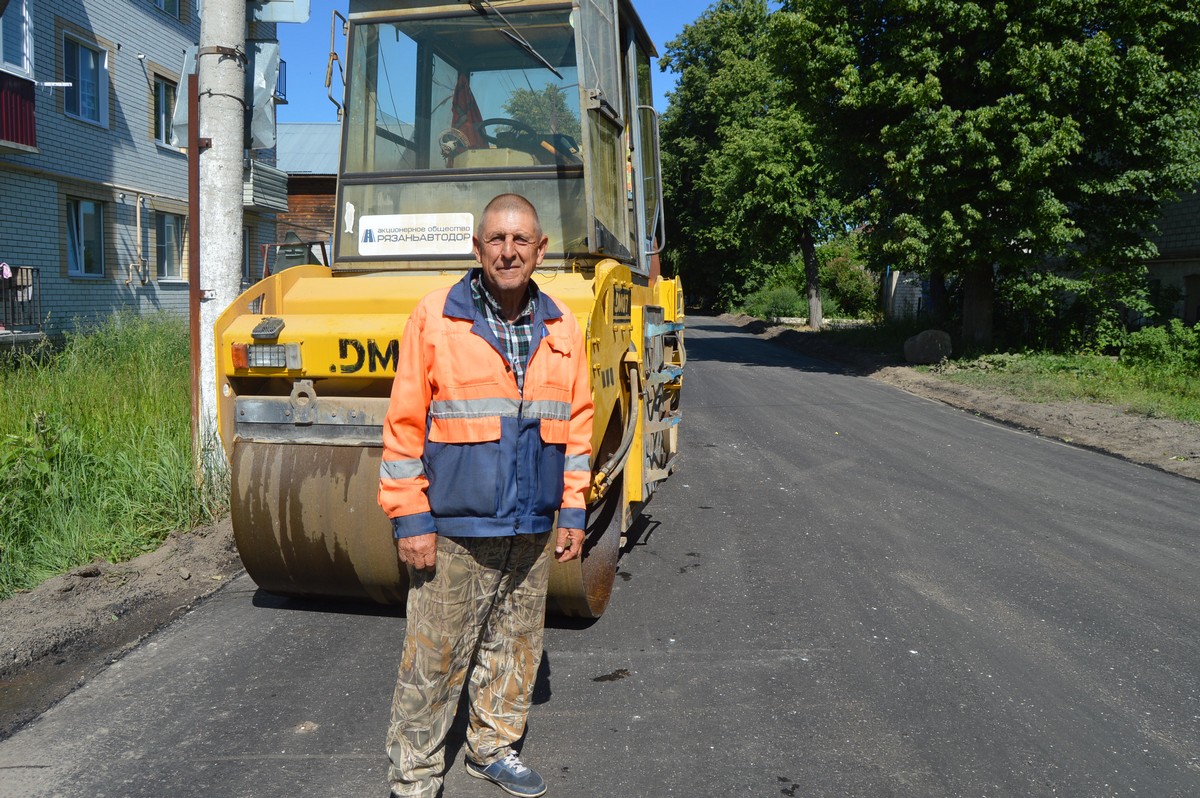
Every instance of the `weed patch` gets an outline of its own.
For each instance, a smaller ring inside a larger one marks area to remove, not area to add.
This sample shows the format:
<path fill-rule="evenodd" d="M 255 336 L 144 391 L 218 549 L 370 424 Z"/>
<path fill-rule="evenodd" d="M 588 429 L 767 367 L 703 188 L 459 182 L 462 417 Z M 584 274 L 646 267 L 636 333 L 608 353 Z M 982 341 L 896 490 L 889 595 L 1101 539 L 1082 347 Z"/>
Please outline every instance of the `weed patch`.
<path fill-rule="evenodd" d="M 1038 402 L 1081 400 L 1116 405 L 1128 412 L 1153 418 L 1167 418 L 1200 423 L 1200 373 L 1184 371 L 1151 363 L 1098 355 L 1060 355 L 1032 353 L 1028 354 L 992 354 L 964 361 L 949 361 L 929 369 L 934 373 L 953 382 L 999 391 L 1022 400 Z"/>
<path fill-rule="evenodd" d="M 118 562 L 154 548 L 170 533 L 210 521 L 223 511 L 224 494 L 196 483 L 192 466 L 187 328 L 183 320 L 165 315 L 147 318 L 117 314 L 99 329 L 69 337 L 63 349 L 8 357 L 0 369 L 0 599 L 97 558 Z"/>

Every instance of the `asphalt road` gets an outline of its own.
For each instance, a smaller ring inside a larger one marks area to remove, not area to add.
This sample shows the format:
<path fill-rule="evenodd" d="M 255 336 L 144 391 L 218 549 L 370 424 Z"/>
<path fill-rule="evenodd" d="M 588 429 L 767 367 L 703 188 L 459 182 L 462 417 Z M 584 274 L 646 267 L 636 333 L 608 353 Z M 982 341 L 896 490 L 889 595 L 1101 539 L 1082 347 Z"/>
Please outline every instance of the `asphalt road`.
<path fill-rule="evenodd" d="M 682 468 L 657 495 L 621 564 L 612 603 L 604 618 L 587 628 L 551 627 L 524 757 L 543 772 L 555 797 L 632 796 L 1198 796 L 1200 786 L 1200 484 L 1014 431 L 810 360 L 706 318 L 690 323 Z M 291 601 L 262 594 L 243 576 L 0 745 L 0 796 L 241 797 L 386 795 L 382 739 L 404 622 L 396 613 Z M 455 735 L 445 795 L 454 798 L 502 795 L 461 770 L 462 735 Z"/>

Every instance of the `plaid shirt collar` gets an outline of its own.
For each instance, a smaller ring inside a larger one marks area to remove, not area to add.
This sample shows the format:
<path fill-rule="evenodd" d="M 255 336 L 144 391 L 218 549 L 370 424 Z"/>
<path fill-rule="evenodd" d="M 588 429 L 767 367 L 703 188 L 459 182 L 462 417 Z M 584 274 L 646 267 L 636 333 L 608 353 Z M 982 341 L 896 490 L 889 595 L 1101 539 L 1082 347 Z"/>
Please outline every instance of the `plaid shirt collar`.
<path fill-rule="evenodd" d="M 523 389 L 524 374 L 529 357 L 534 328 L 533 323 L 537 307 L 538 290 L 535 284 L 530 281 L 527 303 L 516 321 L 510 323 L 505 319 L 500 305 L 483 284 L 481 270 L 475 269 L 470 280 L 472 298 L 477 309 L 486 321 L 489 327 L 504 350 L 517 382 L 518 387 Z"/>

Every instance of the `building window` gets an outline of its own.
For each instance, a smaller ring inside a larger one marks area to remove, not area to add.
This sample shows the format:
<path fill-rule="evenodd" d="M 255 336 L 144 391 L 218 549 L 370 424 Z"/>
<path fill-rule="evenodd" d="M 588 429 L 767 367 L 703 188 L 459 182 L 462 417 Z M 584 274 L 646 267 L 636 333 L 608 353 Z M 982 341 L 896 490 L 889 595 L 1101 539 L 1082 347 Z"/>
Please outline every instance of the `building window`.
<path fill-rule="evenodd" d="M 158 143 L 170 146 L 172 134 L 171 121 L 176 102 L 177 88 L 175 83 L 156 76 L 154 83 L 154 138 Z"/>
<path fill-rule="evenodd" d="M 163 11 L 178 19 L 179 17 L 179 0 L 152 0 L 154 6 Z"/>
<path fill-rule="evenodd" d="M 105 272 L 103 250 L 104 246 L 103 233 L 103 207 L 101 203 L 89 200 L 71 199 L 68 203 L 68 222 L 67 226 L 68 240 L 68 274 L 72 276 L 103 276 Z"/>
<path fill-rule="evenodd" d="M 31 47 L 31 20 L 28 0 L 10 0 L 0 15 L 0 66 L 32 78 Z"/>
<path fill-rule="evenodd" d="M 280 59 L 279 64 L 279 69 L 276 80 L 276 84 L 274 96 L 277 104 L 287 104 L 287 94 L 286 87 L 287 69 L 285 60 Z"/>
<path fill-rule="evenodd" d="M 72 84 L 65 92 L 65 110 L 68 115 L 106 126 L 107 122 L 107 51 L 93 47 L 70 38 L 64 38 L 64 80 Z"/>
<path fill-rule="evenodd" d="M 184 216 L 166 213 L 156 213 L 156 261 L 157 273 L 160 280 L 182 279 L 183 246 L 184 238 Z"/>

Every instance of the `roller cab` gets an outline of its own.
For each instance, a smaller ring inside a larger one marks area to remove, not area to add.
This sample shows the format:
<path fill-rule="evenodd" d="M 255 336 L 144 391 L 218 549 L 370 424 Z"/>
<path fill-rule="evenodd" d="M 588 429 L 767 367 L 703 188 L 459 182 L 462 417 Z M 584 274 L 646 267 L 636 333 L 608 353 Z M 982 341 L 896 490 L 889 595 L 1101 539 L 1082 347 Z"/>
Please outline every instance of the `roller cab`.
<path fill-rule="evenodd" d="M 263 589 L 286 594 L 402 602 L 406 588 L 388 521 L 376 503 L 384 419 L 405 321 L 420 297 L 452 283 L 475 264 L 470 241 L 480 210 L 496 193 L 517 192 L 534 202 L 550 241 L 546 260 L 533 279 L 574 313 L 585 332 L 596 413 L 588 533 L 583 561 L 553 565 L 550 607 L 566 614 L 597 618 L 609 600 L 621 536 L 675 465 L 684 354 L 682 293 L 678 281 L 658 276 L 655 256 L 663 239 L 656 120 L 650 99 L 650 59 L 655 53 L 630 5 L 623 2 L 351 2 L 348 19 L 347 77 L 332 266 L 290 267 L 251 287 L 226 310 L 216 325 L 219 434 L 231 466 L 233 527 L 246 570 Z"/>

